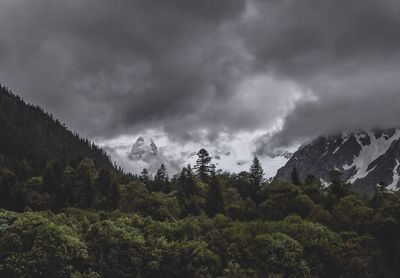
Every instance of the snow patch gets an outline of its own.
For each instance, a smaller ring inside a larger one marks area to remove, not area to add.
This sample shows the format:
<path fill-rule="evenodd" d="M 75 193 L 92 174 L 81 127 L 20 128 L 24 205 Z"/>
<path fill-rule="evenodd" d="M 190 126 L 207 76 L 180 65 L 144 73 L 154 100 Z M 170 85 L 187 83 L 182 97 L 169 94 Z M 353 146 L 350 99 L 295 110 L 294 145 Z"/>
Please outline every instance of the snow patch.
<path fill-rule="evenodd" d="M 344 144 L 349 140 L 351 136 L 350 136 L 351 134 L 347 132 L 343 132 L 342 135 L 342 143 L 338 146 L 336 148 L 333 152 L 333 154 L 337 153 Z M 336 140 L 335 141 L 336 143 Z"/>
<path fill-rule="evenodd" d="M 337 147 L 336 148 L 333 152 L 334 155 L 337 151 L 339 151 L 342 145 L 343 144 L 340 145 Z"/>
<path fill-rule="evenodd" d="M 327 182 L 321 178 L 320 181 L 323 187 L 328 187 L 329 186 L 329 182 Z"/>
<path fill-rule="evenodd" d="M 400 176 L 399 171 L 400 162 L 396 159 L 396 165 L 393 170 L 393 180 L 391 184 L 387 187 L 390 190 L 396 190 L 398 189 L 397 186 L 400 180 Z"/>
<path fill-rule="evenodd" d="M 356 168 L 356 172 L 349 180 L 350 183 L 354 183 L 356 180 L 361 179 L 367 176 L 375 167 L 368 170 L 369 165 L 378 158 L 382 155 L 386 153 L 389 148 L 394 141 L 400 138 L 400 130 L 396 129 L 395 133 L 389 138 L 379 137 L 381 138 L 376 139 L 373 132 L 369 131 L 367 133 L 357 134 L 356 139 L 361 148 L 359 155 L 355 157 L 353 163 L 350 165 L 344 165 L 343 168 L 344 170 L 348 170 L 354 167 Z M 363 145 L 360 139 L 364 139 L 367 135 L 369 136 L 371 143 L 367 145 Z"/>

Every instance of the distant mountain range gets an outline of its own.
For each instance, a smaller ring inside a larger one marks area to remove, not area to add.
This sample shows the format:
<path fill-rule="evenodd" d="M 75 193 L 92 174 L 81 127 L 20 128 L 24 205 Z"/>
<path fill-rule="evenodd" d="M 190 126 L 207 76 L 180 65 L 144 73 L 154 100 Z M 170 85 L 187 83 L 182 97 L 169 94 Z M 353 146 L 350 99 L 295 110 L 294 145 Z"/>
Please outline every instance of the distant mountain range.
<path fill-rule="evenodd" d="M 342 172 L 342 181 L 353 183 L 355 190 L 369 195 L 372 194 L 376 185 L 382 182 L 386 184 L 389 189 L 397 189 L 400 185 L 400 129 L 390 129 L 386 130 L 363 131 L 353 132 L 345 132 L 337 135 L 320 137 L 308 144 L 303 145 L 293 155 L 283 168 L 279 169 L 275 178 L 279 180 L 290 180 L 291 174 L 295 166 L 302 180 L 310 174 L 321 179 L 324 184 L 330 182 L 330 171 L 335 170 Z"/>
<path fill-rule="evenodd" d="M 248 150 L 243 147 L 239 150 L 228 144 L 211 144 L 207 146 L 200 145 L 194 146 L 180 146 L 173 142 L 166 144 L 158 145 L 155 139 L 147 136 L 139 136 L 133 144 L 129 152 L 125 152 L 125 157 L 131 162 L 124 164 L 137 172 L 145 168 L 154 173 L 159 168 L 161 164 L 164 164 L 171 174 L 175 174 L 188 164 L 195 165 L 197 157 L 196 152 L 202 147 L 206 148 L 212 160 L 211 164 L 216 164 L 217 170 L 233 172 L 248 171 L 253 157 L 250 150 Z M 280 150 L 270 156 L 259 158 L 265 168 L 266 177 L 271 177 L 275 175 L 277 169 L 281 167 L 291 157 L 292 153 L 285 150 Z M 114 151 L 110 151 L 116 156 Z"/>

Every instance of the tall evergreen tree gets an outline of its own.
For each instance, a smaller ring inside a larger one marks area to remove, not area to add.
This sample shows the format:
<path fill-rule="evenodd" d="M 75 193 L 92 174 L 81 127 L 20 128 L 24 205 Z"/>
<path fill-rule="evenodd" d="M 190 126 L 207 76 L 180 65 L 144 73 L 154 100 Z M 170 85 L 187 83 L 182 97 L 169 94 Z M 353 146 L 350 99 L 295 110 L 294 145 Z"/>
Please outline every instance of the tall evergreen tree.
<path fill-rule="evenodd" d="M 151 189 L 155 191 L 160 191 L 165 192 L 163 193 L 169 192 L 168 186 L 169 180 L 166 168 L 164 164 L 161 164 L 161 165 L 153 179 L 152 185 Z"/>
<path fill-rule="evenodd" d="M 77 196 L 78 206 L 82 208 L 89 208 L 91 207 L 96 196 L 96 192 L 94 186 L 94 180 L 96 173 L 95 165 L 92 159 L 83 159 L 79 164 L 77 170 L 76 180 L 77 186 Z"/>
<path fill-rule="evenodd" d="M 182 200 L 186 197 L 189 197 L 195 194 L 196 183 L 195 182 L 194 175 L 191 167 L 189 163 L 187 166 L 188 167 L 184 167 L 181 172 L 178 181 L 179 198 Z"/>
<path fill-rule="evenodd" d="M 186 169 L 185 186 L 185 195 L 187 196 L 191 196 L 195 194 L 196 188 L 195 178 L 190 164 L 188 164 Z"/>
<path fill-rule="evenodd" d="M 254 200 L 256 200 L 256 195 L 261 185 L 261 183 L 263 179 L 264 172 L 260 162 L 256 155 L 254 156 L 252 164 L 250 168 L 250 176 L 249 174 L 250 180 L 250 184 L 249 197 L 250 197 Z"/>
<path fill-rule="evenodd" d="M 256 155 L 254 156 L 252 164 L 250 168 L 250 176 L 251 182 L 253 186 L 258 187 L 260 186 L 264 175 L 264 172 L 260 162 Z"/>
<path fill-rule="evenodd" d="M 197 158 L 195 167 L 194 167 L 199 178 L 204 182 L 208 182 L 209 176 L 211 170 L 211 166 L 209 165 L 211 161 L 211 156 L 210 158 L 208 151 L 203 148 L 202 147 L 197 154 L 198 158 Z"/>
<path fill-rule="evenodd" d="M 150 176 L 148 170 L 145 168 L 144 168 L 141 173 L 139 177 L 139 180 L 143 183 L 148 186 L 150 182 Z"/>
<path fill-rule="evenodd" d="M 207 209 L 208 213 L 210 216 L 214 216 L 219 213 L 221 213 L 224 211 L 224 207 L 222 195 L 219 182 L 215 170 L 215 166 L 214 166 L 211 171 L 211 176 L 210 181 L 209 190 L 207 198 Z"/>

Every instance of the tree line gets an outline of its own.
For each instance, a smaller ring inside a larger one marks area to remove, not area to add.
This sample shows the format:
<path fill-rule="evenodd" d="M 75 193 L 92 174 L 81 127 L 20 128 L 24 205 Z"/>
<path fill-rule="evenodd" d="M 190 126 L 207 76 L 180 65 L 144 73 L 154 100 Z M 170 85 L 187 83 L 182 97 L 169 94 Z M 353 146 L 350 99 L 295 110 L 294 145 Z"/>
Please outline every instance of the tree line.
<path fill-rule="evenodd" d="M 32 172 L 29 162 L 23 159 L 11 167 L 2 166 L 0 172 L 0 246 L 0 277 L 242 277 L 395 277 L 399 270 L 400 248 L 400 193 L 388 191 L 384 185 L 377 185 L 373 198 L 368 199 L 355 193 L 349 184 L 342 182 L 338 172 L 332 172 L 331 185 L 324 187 L 317 177 L 309 176 L 302 181 L 294 167 L 290 183 L 265 179 L 260 161 L 255 156 L 248 172 L 232 173 L 217 171 L 207 151 L 201 148 L 195 166 L 188 165 L 178 174 L 170 178 L 164 165 L 152 176 L 145 168 L 140 175 L 121 176 L 111 170 L 98 167 L 92 159 L 85 158 L 78 162 L 66 165 L 54 160 L 48 161 L 41 176 Z"/>

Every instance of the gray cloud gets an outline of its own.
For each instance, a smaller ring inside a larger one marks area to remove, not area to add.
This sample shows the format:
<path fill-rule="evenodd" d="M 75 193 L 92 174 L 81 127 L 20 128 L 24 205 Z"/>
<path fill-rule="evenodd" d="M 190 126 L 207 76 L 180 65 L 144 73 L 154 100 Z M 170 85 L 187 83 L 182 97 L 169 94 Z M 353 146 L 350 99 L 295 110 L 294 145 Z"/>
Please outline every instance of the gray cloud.
<path fill-rule="evenodd" d="M 284 118 L 282 130 L 274 134 L 266 134 L 257 141 L 257 153 L 270 153 L 272 148 L 301 142 L 311 137 L 345 130 L 393 127 L 400 126 L 400 83 L 399 77 L 400 47 L 400 4 L 396 1 L 329 1 L 254 1 L 254 15 L 243 31 L 247 37 L 248 48 L 258 57 L 257 64 L 260 71 L 270 69 L 283 78 L 290 78 L 308 91 L 296 104 L 293 110 Z M 253 36 L 254 32 L 248 32 L 257 28 L 259 36 Z"/>
<path fill-rule="evenodd" d="M 241 131 L 271 130 L 281 123 L 283 129 L 270 136 L 263 136 L 258 152 L 263 154 L 263 149 L 288 144 L 321 134 L 331 133 L 343 129 L 400 126 L 399 98 L 400 4 L 395 0 L 317 0 L 306 1 L 290 0 L 209 0 L 133 1 L 121 0 L 53 1 L 5 0 L 0 2 L 0 80 L 30 101 L 41 105 L 84 135 L 92 137 L 114 137 L 123 133 L 139 133 L 149 128 L 163 130 L 174 140 L 216 140 L 222 132 L 234 134 Z"/>

